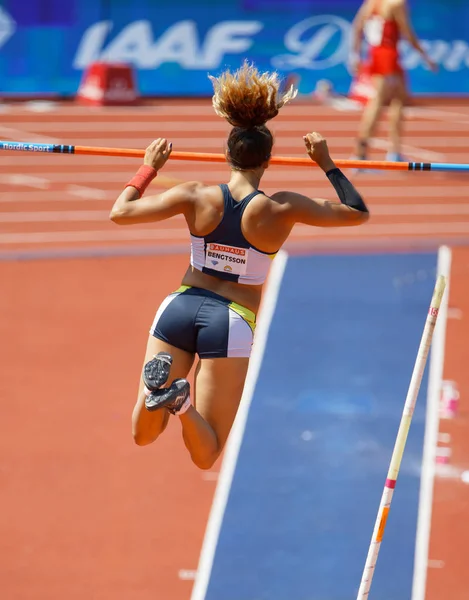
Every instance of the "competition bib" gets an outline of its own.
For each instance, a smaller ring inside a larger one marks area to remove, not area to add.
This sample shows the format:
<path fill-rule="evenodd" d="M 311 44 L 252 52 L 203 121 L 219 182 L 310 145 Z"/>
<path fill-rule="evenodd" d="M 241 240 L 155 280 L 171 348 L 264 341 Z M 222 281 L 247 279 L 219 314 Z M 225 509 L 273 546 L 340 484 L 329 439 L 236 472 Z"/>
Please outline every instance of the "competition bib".
<path fill-rule="evenodd" d="M 228 273 L 236 275 L 245 275 L 247 270 L 248 249 L 213 243 L 209 243 L 206 248 L 205 267 L 214 270 Z"/>

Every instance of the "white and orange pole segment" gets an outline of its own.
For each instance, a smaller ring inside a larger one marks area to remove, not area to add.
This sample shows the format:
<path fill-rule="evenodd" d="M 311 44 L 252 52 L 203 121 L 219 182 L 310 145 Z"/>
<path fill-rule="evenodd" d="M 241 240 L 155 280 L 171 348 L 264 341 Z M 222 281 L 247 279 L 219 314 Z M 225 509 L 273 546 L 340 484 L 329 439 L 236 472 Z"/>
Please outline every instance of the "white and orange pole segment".
<path fill-rule="evenodd" d="M 378 512 L 357 598 L 357 600 L 364 600 L 368 599 L 377 560 L 384 533 L 394 491 L 408 435 L 413 414 L 428 356 L 439 310 L 446 285 L 446 278 L 440 274 L 437 279 L 414 367 L 394 448 Z"/>

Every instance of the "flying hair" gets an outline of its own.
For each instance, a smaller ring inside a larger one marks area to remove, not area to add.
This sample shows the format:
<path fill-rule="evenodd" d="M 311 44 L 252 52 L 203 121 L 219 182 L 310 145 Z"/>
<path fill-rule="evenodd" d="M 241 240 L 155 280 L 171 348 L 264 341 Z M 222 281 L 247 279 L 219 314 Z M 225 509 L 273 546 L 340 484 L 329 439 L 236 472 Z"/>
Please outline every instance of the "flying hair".
<path fill-rule="evenodd" d="M 281 108 L 288 102 L 295 98 L 298 93 L 292 85 L 286 93 L 280 94 L 280 79 L 276 72 L 266 72 L 260 73 L 255 66 L 245 61 L 241 67 L 232 74 L 228 69 L 218 77 L 209 76 L 214 88 L 214 94 L 212 100 L 213 107 L 217 115 L 227 120 L 232 126 L 246 129 L 250 129 L 262 126 L 268 121 L 276 116 Z"/>

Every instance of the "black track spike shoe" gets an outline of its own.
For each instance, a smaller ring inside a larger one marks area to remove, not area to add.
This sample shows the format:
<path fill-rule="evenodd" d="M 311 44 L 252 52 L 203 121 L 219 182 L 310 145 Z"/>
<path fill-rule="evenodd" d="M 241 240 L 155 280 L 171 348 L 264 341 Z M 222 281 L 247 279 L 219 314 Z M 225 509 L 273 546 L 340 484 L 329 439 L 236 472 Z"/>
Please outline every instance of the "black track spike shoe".
<path fill-rule="evenodd" d="M 185 379 L 175 379 L 168 388 L 158 389 L 146 397 L 145 404 L 147 410 L 152 411 L 165 407 L 167 409 L 173 414 L 177 414 L 185 404 L 189 401 L 190 393 L 190 383 Z"/>
<path fill-rule="evenodd" d="M 169 377 L 171 367 L 173 359 L 172 359 L 171 355 L 165 352 L 160 352 L 152 358 L 150 361 L 145 364 L 143 371 L 143 380 L 147 389 L 151 392 L 158 390 L 161 387 L 165 385 Z"/>

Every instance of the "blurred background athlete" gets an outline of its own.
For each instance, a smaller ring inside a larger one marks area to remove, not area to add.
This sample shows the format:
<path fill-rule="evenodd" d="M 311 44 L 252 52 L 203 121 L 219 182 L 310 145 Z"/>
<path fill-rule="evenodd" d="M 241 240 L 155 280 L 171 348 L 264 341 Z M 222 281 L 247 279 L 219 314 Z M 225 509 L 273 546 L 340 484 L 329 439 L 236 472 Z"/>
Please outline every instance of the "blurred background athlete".
<path fill-rule="evenodd" d="M 367 69 L 373 80 L 375 95 L 369 101 L 364 110 L 359 128 L 356 146 L 356 157 L 362 160 L 366 160 L 369 140 L 373 135 L 383 107 L 389 101 L 389 128 L 390 150 L 387 154 L 387 160 L 394 161 L 404 160 L 401 153 L 401 145 L 403 110 L 408 95 L 405 74 L 400 63 L 398 44 L 401 37 L 406 38 L 414 49 L 420 53 L 428 67 L 434 72 L 438 68 L 422 47 L 413 29 L 409 16 L 406 0 L 364 0 L 353 22 L 353 51 L 352 68 L 356 73 L 361 68 Z M 361 51 L 363 38 L 368 46 L 368 55 L 365 63 L 361 64 Z"/>

